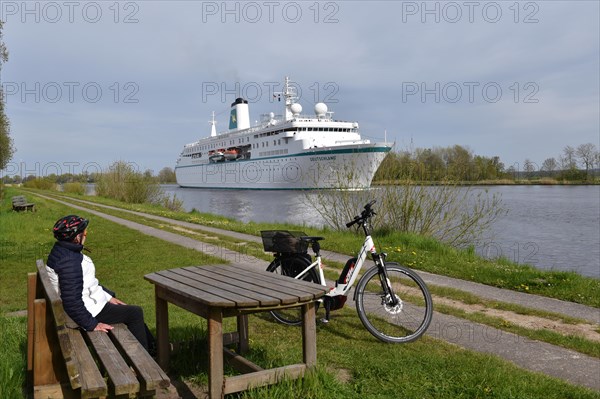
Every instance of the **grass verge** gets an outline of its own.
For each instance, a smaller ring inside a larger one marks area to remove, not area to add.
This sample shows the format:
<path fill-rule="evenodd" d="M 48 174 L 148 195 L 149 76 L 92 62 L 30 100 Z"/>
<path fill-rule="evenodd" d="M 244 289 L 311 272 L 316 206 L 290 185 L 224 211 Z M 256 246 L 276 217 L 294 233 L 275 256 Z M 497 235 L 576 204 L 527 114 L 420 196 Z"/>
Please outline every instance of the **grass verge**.
<path fill-rule="evenodd" d="M 375 232 L 374 239 L 379 249 L 388 253 L 388 260 L 398 262 L 414 269 L 485 284 L 501 288 L 540 295 L 600 308 L 600 279 L 582 276 L 574 272 L 564 271 L 547 271 L 538 269 L 532 266 L 517 264 L 507 259 L 487 260 L 477 255 L 473 249 L 457 249 L 430 238 L 407 233 L 389 232 L 382 234 Z M 177 220 L 259 236 L 261 230 L 277 229 L 302 230 L 311 235 L 325 236 L 326 240 L 322 241 L 323 250 L 331 250 L 351 256 L 355 255 L 361 239 L 350 231 L 343 232 L 333 231 L 327 228 L 319 229 L 307 226 L 296 226 L 288 224 L 259 223 L 255 222 L 242 223 L 233 219 L 215 215 L 196 212 L 176 212 L 167 210 L 159 206 L 146 204 L 126 204 L 100 197 L 69 195 L 74 198 L 165 217 Z M 129 219 L 133 216 L 122 216 Z"/>
<path fill-rule="evenodd" d="M 496 328 L 560 346 L 596 357 L 600 357 L 600 345 L 570 331 L 552 331 L 542 326 L 533 324 L 527 327 L 521 326 L 510 321 L 508 317 L 495 317 L 485 314 L 485 310 L 498 310 L 552 320 L 557 320 L 563 323 L 577 324 L 585 322 L 567 316 L 495 301 L 487 300 L 466 292 L 443 287 L 430 286 L 431 293 L 439 297 L 448 298 L 461 302 L 456 306 L 447 306 L 435 301 L 435 309 L 439 312 L 459 317 Z M 185 229 L 170 223 L 126 212 L 119 207 L 112 209 L 96 205 L 84 204 L 86 207 L 166 231 L 181 235 L 229 249 L 264 260 L 266 266 L 273 256 L 264 252 L 261 244 L 237 239 L 227 235 L 202 230 L 202 225 L 198 225 L 198 230 Z M 335 280 L 343 265 L 327 260 L 326 276 L 331 280 Z M 476 312 L 467 312 L 464 305 L 480 304 L 486 309 Z M 410 255 L 414 256 L 417 252 L 412 251 Z M 414 261 L 408 263 L 410 266 Z M 95 201 L 90 204 L 98 203 Z"/>

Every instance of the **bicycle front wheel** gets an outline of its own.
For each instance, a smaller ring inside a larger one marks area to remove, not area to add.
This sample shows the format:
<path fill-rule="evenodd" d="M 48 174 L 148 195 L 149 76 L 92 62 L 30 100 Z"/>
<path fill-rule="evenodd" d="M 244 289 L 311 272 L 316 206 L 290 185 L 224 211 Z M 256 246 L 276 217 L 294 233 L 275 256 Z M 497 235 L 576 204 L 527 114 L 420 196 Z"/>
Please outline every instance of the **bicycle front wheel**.
<path fill-rule="evenodd" d="M 294 278 L 297 276 L 311 264 L 307 259 L 300 257 L 285 257 L 281 258 L 277 258 L 268 266 L 267 271 L 276 273 Z M 271 315 L 278 321 L 287 325 L 300 325 L 302 322 L 302 313 L 300 307 L 292 307 L 294 308 L 289 308 L 271 311 Z M 313 282 L 319 285 L 319 278 L 314 268 L 312 268 L 301 278 L 301 280 Z M 317 301 L 316 306 L 316 312 L 319 303 Z"/>
<path fill-rule="evenodd" d="M 398 303 L 393 304 L 392 297 L 384 288 L 387 284 L 383 275 L 379 273 L 378 267 L 374 267 L 367 271 L 358 283 L 356 290 L 356 305 L 359 318 L 367 330 L 374 336 L 382 341 L 392 343 L 404 343 L 416 340 L 427 330 L 432 318 L 432 299 L 424 281 L 413 271 L 396 263 L 386 263 L 386 269 L 393 294 Z"/>

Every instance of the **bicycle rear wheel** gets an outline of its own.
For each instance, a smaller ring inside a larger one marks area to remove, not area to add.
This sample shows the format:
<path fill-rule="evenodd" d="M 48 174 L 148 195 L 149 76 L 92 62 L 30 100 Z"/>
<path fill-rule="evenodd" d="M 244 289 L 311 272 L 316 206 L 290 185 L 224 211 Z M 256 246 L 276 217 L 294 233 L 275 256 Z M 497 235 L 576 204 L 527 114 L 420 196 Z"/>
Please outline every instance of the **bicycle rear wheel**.
<path fill-rule="evenodd" d="M 356 305 L 359 318 L 367 330 L 377 338 L 385 342 L 394 343 L 404 343 L 416 340 L 425 332 L 431 322 L 433 306 L 431 296 L 423 280 L 413 271 L 396 263 L 386 263 L 387 274 L 394 294 L 398 302 L 395 306 L 391 304 L 391 296 L 385 293 L 383 277 L 376 266 L 366 272 L 359 282 L 356 289 Z"/>
<path fill-rule="evenodd" d="M 300 257 L 283 257 L 275 259 L 268 267 L 267 271 L 294 278 L 311 264 L 306 258 Z M 275 319 L 280 322 L 287 325 L 300 325 L 302 321 L 301 307 L 295 307 L 272 311 L 270 312 Z M 311 268 L 301 279 L 301 280 L 313 282 L 319 285 L 319 278 L 314 268 Z M 315 312 L 318 308 L 319 303 L 317 301 Z"/>

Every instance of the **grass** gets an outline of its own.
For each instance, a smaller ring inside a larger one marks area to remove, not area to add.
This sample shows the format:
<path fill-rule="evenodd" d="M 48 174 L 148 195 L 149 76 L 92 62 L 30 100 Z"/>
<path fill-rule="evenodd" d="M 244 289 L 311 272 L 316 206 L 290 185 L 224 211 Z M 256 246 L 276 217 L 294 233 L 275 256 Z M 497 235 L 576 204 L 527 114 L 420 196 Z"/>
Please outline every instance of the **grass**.
<path fill-rule="evenodd" d="M 304 380 L 284 382 L 273 387 L 256 389 L 236 395 L 230 398 L 388 398 L 393 397 L 422 398 L 600 398 L 600 394 L 581 387 L 573 386 L 557 379 L 523 370 L 494 356 L 480 354 L 428 337 L 407 345 L 389 345 L 377 341 L 363 327 L 353 309 L 336 310 L 332 323 L 318 326 L 318 368 Z M 50 231 L 54 221 L 65 214 L 76 212 L 91 219 L 88 241 L 100 281 L 117 292 L 124 301 L 141 305 L 144 309 L 148 325 L 154 326 L 154 295 L 152 285 L 143 280 L 143 275 L 153 271 L 182 266 L 212 263 L 219 260 L 188 249 L 150 237 L 90 214 L 40 198 L 35 198 L 37 213 L 15 213 L 10 210 L 10 196 L 16 193 L 9 187 L 6 197 L 0 204 L 0 230 L 2 269 L 0 307 L 0 397 L 21 398 L 25 375 L 26 323 L 23 317 L 6 317 L 7 312 L 24 309 L 26 302 L 26 273 L 35 270 L 35 259 L 44 258 L 54 242 Z M 200 383 L 206 383 L 205 345 L 206 325 L 204 320 L 173 306 L 170 310 L 171 340 L 184 343 L 183 348 L 171 361 L 174 378 Z M 279 366 L 301 360 L 300 329 L 283 326 L 273 322 L 266 313 L 250 317 L 250 359 L 264 367 Z M 233 329 L 235 319 L 226 319 L 225 329 Z"/>
<path fill-rule="evenodd" d="M 478 313 L 468 313 L 459 308 L 451 306 L 443 306 L 436 303 L 437 311 L 491 326 L 502 330 L 519 334 L 573 350 L 592 356 L 600 357 L 600 346 L 596 343 L 577 336 L 569 335 L 564 335 L 558 332 L 550 332 L 544 329 L 530 328 L 524 328 L 497 317 L 491 317 Z M 265 265 L 272 259 L 272 255 L 264 252 L 261 244 L 243 242 L 230 236 L 202 230 L 201 226 L 193 231 L 181 228 L 165 222 L 126 212 L 94 205 L 84 204 L 88 208 L 97 210 L 163 230 L 168 231 L 239 252 L 265 260 Z M 466 304 L 472 304 L 476 303 L 484 306 L 488 309 L 495 309 L 524 314 L 575 324 L 583 322 L 566 316 L 510 304 L 487 300 L 466 292 L 443 287 L 430 286 L 430 290 L 436 295 L 456 300 Z M 421 239 L 424 243 L 423 248 L 442 253 L 448 253 L 449 248 L 435 241 L 427 239 Z M 326 276 L 334 281 L 343 265 L 327 260 Z M 404 251 L 410 258 L 405 262 L 413 268 L 418 262 L 415 258 L 418 252 L 412 251 Z M 391 252 L 401 253 L 402 249 L 398 247 L 385 249 Z M 470 251 L 463 251 L 472 258 Z M 95 199 L 104 200 L 96 196 Z"/>
<path fill-rule="evenodd" d="M 473 249 L 458 249 L 443 244 L 432 238 L 398 232 L 374 232 L 374 238 L 379 250 L 387 252 L 389 261 L 395 261 L 415 269 L 512 290 L 545 296 L 600 308 L 600 279 L 582 276 L 574 272 L 541 270 L 529 265 L 521 265 L 504 258 L 496 260 L 487 260 L 475 254 Z M 357 248 L 361 239 L 350 231 L 341 232 L 304 226 L 296 226 L 288 224 L 260 223 L 253 222 L 245 223 L 221 216 L 196 212 L 179 212 L 169 211 L 159 206 L 144 204 L 125 204 L 105 198 L 73 195 L 74 198 L 152 214 L 203 225 L 259 236 L 261 230 L 277 229 L 302 230 L 311 235 L 325 236 L 326 240 L 322 241 L 322 248 L 355 257 Z M 123 213 L 118 216 L 137 221 L 135 216 Z M 220 236 L 220 240 L 231 240 Z M 103 212 L 113 213 L 102 208 Z"/>
<path fill-rule="evenodd" d="M 468 313 L 454 306 L 444 306 L 436 302 L 436 310 L 443 313 L 452 315 L 494 327 L 503 330 L 556 345 L 595 357 L 600 357 L 600 344 L 574 335 L 567 335 L 541 328 L 525 328 L 498 317 L 490 317 L 479 312 L 475 313 Z M 91 208 L 163 230 L 186 236 L 193 239 L 197 239 L 265 260 L 266 265 L 272 258 L 272 254 L 265 254 L 260 244 L 243 242 L 230 236 L 208 232 L 184 230 L 170 224 L 123 211 L 108 210 L 107 208 L 92 205 Z M 586 322 L 555 313 L 546 312 L 517 305 L 488 300 L 466 292 L 445 287 L 430 286 L 431 293 L 435 295 L 460 301 L 465 304 L 479 304 L 488 309 L 494 309 L 526 315 L 535 316 L 551 320 L 559 320 L 565 323 L 576 324 Z M 343 265 L 331 261 L 327 261 L 326 275 L 331 281 L 336 279 Z M 414 256 L 416 252 L 412 251 L 410 255 Z M 410 266 L 415 261 L 408 261 Z M 399 248 L 391 248 L 392 251 Z M 439 246 L 444 250 L 443 246 Z"/>

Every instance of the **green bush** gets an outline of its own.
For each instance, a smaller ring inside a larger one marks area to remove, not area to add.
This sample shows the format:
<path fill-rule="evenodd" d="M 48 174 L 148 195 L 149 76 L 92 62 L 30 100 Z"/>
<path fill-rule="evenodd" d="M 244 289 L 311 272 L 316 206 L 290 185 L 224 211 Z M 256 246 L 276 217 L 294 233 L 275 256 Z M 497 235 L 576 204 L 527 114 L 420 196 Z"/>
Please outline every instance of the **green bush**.
<path fill-rule="evenodd" d="M 163 196 L 161 188 L 151 176 L 142 173 L 135 170 L 132 164 L 124 161 L 117 161 L 110 167 L 108 172 L 102 173 L 98 178 L 96 185 L 96 191 L 97 195 L 114 199 L 128 203 L 153 203 L 160 202 Z"/>
<path fill-rule="evenodd" d="M 51 180 L 47 178 L 35 178 L 25 181 L 23 184 L 24 187 L 29 188 L 45 190 L 52 190 L 56 189 L 56 183 Z"/>
<path fill-rule="evenodd" d="M 85 185 L 79 182 L 74 182 L 72 183 L 65 183 L 63 186 L 63 192 L 67 193 L 83 195 L 85 194 Z"/>

